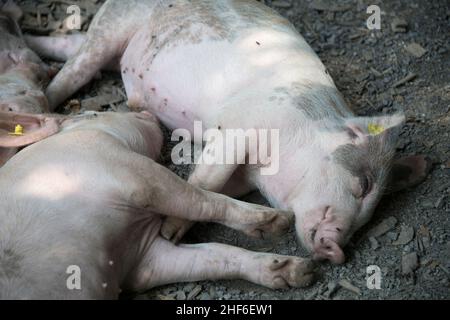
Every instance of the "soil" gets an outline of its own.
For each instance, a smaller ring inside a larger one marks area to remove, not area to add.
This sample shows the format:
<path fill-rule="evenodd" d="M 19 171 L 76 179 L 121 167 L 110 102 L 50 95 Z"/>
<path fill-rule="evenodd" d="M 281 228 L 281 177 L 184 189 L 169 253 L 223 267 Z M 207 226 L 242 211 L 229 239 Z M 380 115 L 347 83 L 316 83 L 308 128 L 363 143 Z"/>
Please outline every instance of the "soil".
<path fill-rule="evenodd" d="M 425 182 L 415 188 L 386 196 L 381 201 L 371 222 L 356 234 L 345 250 L 348 261 L 341 267 L 322 263 L 316 283 L 307 289 L 271 290 L 239 280 L 174 284 L 154 289 L 144 294 L 126 298 L 149 299 L 354 299 L 450 299 L 450 129 L 450 3 L 446 0 L 424 1 L 414 0 L 364 1 L 290 0 L 292 1 L 264 1 L 290 20 L 318 54 L 329 70 L 337 86 L 358 115 L 377 115 L 403 109 L 408 119 L 402 133 L 398 149 L 399 155 L 412 154 L 427 154 L 433 161 L 433 168 Z M 69 4 L 79 4 L 82 10 L 83 30 L 87 29 L 91 19 L 103 1 L 66 1 L 24 0 L 19 2 L 26 14 L 21 27 L 27 32 L 47 34 L 60 28 Z M 186 242 L 222 242 L 254 250 L 301 256 L 308 255 L 297 243 L 294 230 L 276 241 L 270 240 L 256 241 L 224 227 L 212 224 L 197 224 L 186 237 Z M 58 111 L 66 113 L 78 111 L 86 98 L 109 94 L 116 98 L 110 103 L 92 103 L 86 105 L 99 109 L 127 110 L 125 95 L 119 75 L 105 73 L 75 96 L 82 104 L 75 101 Z M 381 30 L 369 30 L 365 22 L 369 16 L 365 10 L 372 4 L 378 5 L 381 10 Z M 367 284 L 367 268 L 372 265 L 379 266 L 381 273 L 380 289 L 370 289 Z M 185 178 L 189 174 L 190 167 L 170 165 L 168 154 L 172 145 L 168 141 L 162 162 Z M 243 198 L 250 202 L 267 203 L 258 193 Z"/>

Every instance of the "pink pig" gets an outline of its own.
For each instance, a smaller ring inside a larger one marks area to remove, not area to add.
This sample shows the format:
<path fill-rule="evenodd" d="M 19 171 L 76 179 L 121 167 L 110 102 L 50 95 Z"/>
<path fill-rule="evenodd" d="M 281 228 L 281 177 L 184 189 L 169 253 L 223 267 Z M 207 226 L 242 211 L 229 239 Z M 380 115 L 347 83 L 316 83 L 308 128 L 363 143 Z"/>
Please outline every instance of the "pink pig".
<path fill-rule="evenodd" d="M 207 243 L 177 246 L 159 235 L 164 215 L 199 221 L 218 222 L 256 237 L 266 234 L 280 235 L 287 231 L 293 217 L 292 213 L 239 201 L 223 195 L 200 189 L 188 183 L 154 161 L 159 155 L 163 137 L 155 117 L 148 113 L 88 113 L 72 117 L 7 113 L 0 113 L 0 147 L 20 147 L 36 142 L 14 156 L 0 170 L 0 299 L 107 299 L 118 298 L 120 291 L 141 292 L 156 286 L 177 282 L 222 279 L 243 279 L 272 288 L 304 287 L 312 282 L 314 263 L 309 259 L 248 251 L 237 247 L 215 243 Z M 17 122 L 24 126 L 24 134 L 20 136 L 7 135 Z"/>
<path fill-rule="evenodd" d="M 27 47 L 17 22 L 20 18 L 22 14 L 21 10 L 12 1 L 8 1 L 4 4 L 0 3 L 0 112 L 5 111 L 35 113 L 49 112 L 47 99 L 43 92 L 43 86 L 47 84 L 50 80 L 49 76 L 50 70 L 41 60 L 38 56 Z M 0 148 L 0 166 L 18 151 L 12 148 L 8 149 Z"/>

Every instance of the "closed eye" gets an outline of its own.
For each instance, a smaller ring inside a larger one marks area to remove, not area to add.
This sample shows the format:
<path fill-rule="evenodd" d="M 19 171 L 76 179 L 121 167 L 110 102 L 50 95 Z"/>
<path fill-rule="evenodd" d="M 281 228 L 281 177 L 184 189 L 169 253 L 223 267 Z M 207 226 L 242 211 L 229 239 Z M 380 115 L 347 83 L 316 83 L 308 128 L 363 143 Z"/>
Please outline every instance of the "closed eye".
<path fill-rule="evenodd" d="M 372 188 L 372 184 L 371 180 L 368 175 L 363 175 L 365 176 L 360 177 L 361 195 L 360 198 L 365 198 L 370 192 Z"/>

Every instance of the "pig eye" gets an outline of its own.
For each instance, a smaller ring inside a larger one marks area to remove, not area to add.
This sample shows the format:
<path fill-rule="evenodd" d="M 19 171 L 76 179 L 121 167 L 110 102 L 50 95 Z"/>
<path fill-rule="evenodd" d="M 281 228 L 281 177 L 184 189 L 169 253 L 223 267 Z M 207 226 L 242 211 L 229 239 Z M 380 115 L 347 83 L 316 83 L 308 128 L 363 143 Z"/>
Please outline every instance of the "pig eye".
<path fill-rule="evenodd" d="M 370 178 L 366 175 L 365 175 L 360 178 L 361 192 L 361 196 L 359 197 L 363 198 L 367 196 L 370 193 L 371 189 L 371 183 Z"/>

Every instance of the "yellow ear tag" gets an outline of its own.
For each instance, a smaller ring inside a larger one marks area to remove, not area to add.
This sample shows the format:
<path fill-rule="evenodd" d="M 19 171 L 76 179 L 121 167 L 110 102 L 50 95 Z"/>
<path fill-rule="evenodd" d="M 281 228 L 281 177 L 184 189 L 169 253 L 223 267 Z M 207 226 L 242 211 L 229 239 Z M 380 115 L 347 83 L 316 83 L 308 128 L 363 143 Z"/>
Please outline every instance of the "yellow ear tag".
<path fill-rule="evenodd" d="M 19 124 L 15 126 L 15 131 L 13 133 L 9 133 L 9 135 L 18 136 L 20 136 L 24 135 L 23 128 L 20 124 Z"/>
<path fill-rule="evenodd" d="M 377 124 L 371 123 L 369 123 L 368 126 L 368 130 L 369 134 L 373 135 L 377 135 L 383 132 L 386 129 L 382 126 Z"/>

